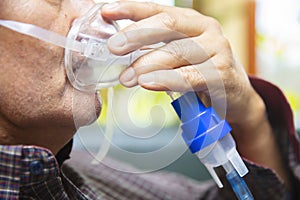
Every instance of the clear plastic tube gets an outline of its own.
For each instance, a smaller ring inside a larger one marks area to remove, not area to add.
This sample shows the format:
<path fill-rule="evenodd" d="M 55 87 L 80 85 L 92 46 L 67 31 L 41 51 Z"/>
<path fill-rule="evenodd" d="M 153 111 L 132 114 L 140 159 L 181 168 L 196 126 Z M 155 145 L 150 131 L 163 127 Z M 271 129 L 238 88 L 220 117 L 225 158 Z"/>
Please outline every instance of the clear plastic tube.
<path fill-rule="evenodd" d="M 240 176 L 230 162 L 228 162 L 223 165 L 223 166 L 226 172 L 227 172 L 226 177 L 230 184 L 232 188 L 239 200 L 254 200 L 254 198 L 246 184 L 242 177 Z"/>
<path fill-rule="evenodd" d="M 94 157 L 94 158 L 91 163 L 95 165 L 99 164 L 106 156 L 109 150 L 110 146 L 114 133 L 114 128 L 112 112 L 113 112 L 113 107 L 112 103 L 114 96 L 114 89 L 113 87 L 109 87 L 108 89 L 107 98 L 107 108 L 106 125 L 105 129 L 104 138 L 102 142 L 102 146 L 101 146 L 99 151 L 98 152 Z M 99 95 L 101 94 L 96 94 Z"/>

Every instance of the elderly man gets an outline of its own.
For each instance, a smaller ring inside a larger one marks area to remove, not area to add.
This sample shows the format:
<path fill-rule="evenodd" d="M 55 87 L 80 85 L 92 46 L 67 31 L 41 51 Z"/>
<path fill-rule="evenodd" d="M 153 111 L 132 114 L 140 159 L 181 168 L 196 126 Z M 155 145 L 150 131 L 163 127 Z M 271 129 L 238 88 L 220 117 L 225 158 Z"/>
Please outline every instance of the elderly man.
<path fill-rule="evenodd" d="M 63 48 L 11 30 L 1 25 L 0 30 L 1 65 L 0 82 L 0 199 L 158 199 L 234 199 L 230 186 L 219 191 L 214 185 L 202 185 L 179 176 L 160 174 L 137 175 L 124 173 L 102 166 L 88 166 L 87 162 L 82 161 L 83 157 L 72 160 L 66 165 L 62 163 L 67 159 L 71 149 L 72 138 L 76 131 L 73 116 L 80 116 L 80 126 L 93 122 L 100 113 L 101 107 L 96 94 L 86 93 L 72 87 L 66 76 Z M 209 96 L 212 101 L 219 99 L 225 87 L 226 95 L 226 118 L 232 127 L 239 151 L 247 161 L 250 172 L 246 180 L 255 198 L 260 199 L 268 199 L 299 198 L 299 151 L 292 120 L 290 108 L 279 90 L 266 82 L 253 78 L 249 81 L 243 68 L 234 57 L 228 40 L 224 37 L 217 21 L 190 9 L 163 6 L 150 3 L 125 2 L 106 4 L 102 9 L 102 16 L 107 20 L 131 19 L 136 22 L 111 37 L 108 41 L 108 47 L 115 55 L 124 55 L 146 45 L 164 42 L 165 45 L 139 58 L 121 73 L 119 80 L 126 88 L 138 85 L 150 90 L 162 91 L 171 89 L 177 91 L 194 91 L 200 96 Z M 1 0 L 0 5 L 0 19 L 27 23 L 66 36 L 75 19 L 85 14 L 93 5 L 93 1 L 83 0 Z M 224 88 L 214 87 L 209 91 L 209 85 L 215 85 L 221 79 Z M 85 111 L 93 108 L 95 115 Z M 162 180 L 170 184 L 158 184 Z"/>

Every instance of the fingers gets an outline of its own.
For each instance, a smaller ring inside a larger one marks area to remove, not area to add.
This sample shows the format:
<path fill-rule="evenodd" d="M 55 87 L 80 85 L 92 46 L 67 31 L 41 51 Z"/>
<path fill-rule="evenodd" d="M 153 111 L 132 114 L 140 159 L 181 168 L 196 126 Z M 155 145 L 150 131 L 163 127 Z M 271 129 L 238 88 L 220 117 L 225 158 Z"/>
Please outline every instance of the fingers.
<path fill-rule="evenodd" d="M 208 60 L 213 57 L 218 53 L 216 50 L 222 51 L 223 56 L 226 52 L 226 49 L 222 50 L 225 41 L 221 38 L 216 36 L 211 39 L 210 35 L 201 35 L 203 36 L 192 38 L 187 38 L 180 40 L 173 41 L 156 50 L 155 50 L 143 56 L 138 59 L 128 68 L 120 75 L 120 81 L 124 86 L 129 87 L 134 86 L 138 84 L 138 79 L 140 75 L 144 74 L 158 70 L 167 70 L 179 68 L 184 68 L 185 66 L 196 65 L 200 64 Z"/>
<path fill-rule="evenodd" d="M 135 2 L 124 1 L 105 5 L 102 10 L 102 15 L 107 18 L 115 20 L 124 19 L 130 19 L 138 22 L 127 27 L 114 36 L 109 39 L 108 46 L 113 53 L 120 55 L 130 52 L 144 45 L 153 44 L 159 42 L 167 42 L 188 37 L 193 37 L 199 35 L 212 25 L 213 23 L 207 23 L 208 20 L 214 22 L 211 18 L 204 16 L 192 9 L 180 8 L 164 6 L 152 3 L 141 3 Z"/>
<path fill-rule="evenodd" d="M 144 2 L 124 1 L 119 1 L 121 2 L 116 2 L 109 4 L 104 5 L 102 9 L 102 14 L 103 16 L 113 20 L 128 19 L 135 21 L 138 21 L 155 15 L 159 13 L 166 12 L 170 12 L 174 10 L 174 8 L 172 7 L 157 4 L 149 2 Z"/>
<path fill-rule="evenodd" d="M 218 80 L 217 75 L 222 76 L 223 71 L 225 74 L 224 66 L 228 66 L 232 58 L 231 49 L 229 43 L 223 35 L 219 23 L 215 20 L 190 9 L 171 7 L 150 3 L 141 3 L 135 2 L 123 1 L 116 3 L 107 5 L 102 8 L 102 15 L 106 18 L 115 20 L 124 19 L 130 19 L 136 22 L 122 30 L 110 38 L 108 42 L 108 46 L 112 53 L 120 55 L 126 54 L 147 45 L 163 42 L 166 44 L 139 58 L 120 75 L 119 79 L 122 84 L 127 87 L 131 87 L 139 84 L 143 87 L 152 90 L 163 90 L 186 91 L 194 90 L 198 91 L 202 91 L 206 89 L 208 83 Z"/>
<path fill-rule="evenodd" d="M 179 39 L 187 37 L 186 35 L 166 29 L 158 28 L 143 28 L 137 27 L 137 30 L 133 31 L 131 31 L 123 30 L 118 33 L 110 38 L 108 41 L 108 47 L 112 53 L 116 54 L 117 55 L 123 55 L 141 48 L 146 45 L 156 44 L 161 42 L 166 43 L 170 41 Z M 154 24 L 153 24 L 152 23 L 153 27 L 158 26 Z M 135 27 L 139 25 L 131 25 Z"/>
<path fill-rule="evenodd" d="M 205 91 L 209 88 L 210 90 L 214 90 L 216 83 L 222 83 L 221 75 L 220 74 L 213 62 L 213 60 L 209 60 L 205 62 L 197 65 L 192 65 L 175 69 L 169 70 L 158 70 L 147 73 L 142 75 L 138 77 L 138 84 L 147 89 L 158 91 L 164 91 L 166 90 L 182 92 L 187 91 Z"/>
<path fill-rule="evenodd" d="M 188 76 L 191 76 L 196 77 L 195 71 L 198 75 L 197 76 L 197 83 L 198 87 L 197 90 L 201 89 L 202 90 L 206 89 L 205 88 L 205 83 L 201 77 L 201 75 L 199 69 L 198 71 L 196 66 L 191 66 L 184 68 L 186 69 L 181 68 L 170 70 L 161 70 L 153 71 L 149 73 L 139 76 L 138 81 L 139 85 L 146 89 L 157 91 L 177 91 L 179 92 L 194 91 L 194 88 Z"/>
<path fill-rule="evenodd" d="M 203 15 L 191 9 L 180 8 L 164 6 L 151 3 L 141 3 L 135 2 L 124 1 L 117 3 L 108 5 L 103 7 L 102 12 L 103 17 L 114 20 L 125 19 L 130 19 L 136 22 L 117 33 L 108 40 L 108 47 L 113 54 L 122 55 L 136 50 L 146 45 L 154 44 L 164 42 L 165 45 L 150 52 L 140 57 L 120 75 L 119 79 L 122 84 L 127 87 L 138 85 L 150 90 L 161 91 L 169 90 L 182 92 L 191 91 L 199 92 L 205 95 L 222 107 L 226 107 L 226 112 L 233 114 L 231 121 L 240 121 L 240 109 L 245 107 L 244 99 L 250 98 L 252 89 L 244 69 L 235 59 L 228 40 L 223 35 L 220 24 L 214 19 Z"/>
<path fill-rule="evenodd" d="M 135 21 L 141 20 L 157 14 L 160 13 L 165 6 L 157 6 L 157 4 L 155 4 L 148 2 L 138 2 L 123 1 L 119 2 L 116 2 L 104 5 L 102 9 L 102 14 L 103 16 L 113 20 L 128 19 Z M 144 11 L 147 10 L 147 12 Z"/>

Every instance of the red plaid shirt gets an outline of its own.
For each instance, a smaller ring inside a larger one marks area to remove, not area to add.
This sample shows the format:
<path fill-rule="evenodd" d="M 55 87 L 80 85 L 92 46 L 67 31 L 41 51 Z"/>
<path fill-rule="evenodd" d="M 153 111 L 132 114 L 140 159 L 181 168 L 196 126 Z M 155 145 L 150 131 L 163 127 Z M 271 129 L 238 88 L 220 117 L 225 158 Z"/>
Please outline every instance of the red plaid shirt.
<path fill-rule="evenodd" d="M 51 152 L 43 148 L 31 146 L 12 146 L 0 145 L 0 199 L 39 199 L 43 200 L 60 199 L 122 199 L 126 200 L 139 199 L 176 199 L 180 200 L 193 199 L 234 199 L 236 198 L 230 187 L 223 178 L 224 188 L 219 190 L 214 183 L 210 182 L 200 183 L 177 174 L 161 172 L 150 173 L 146 174 L 132 174 L 119 171 L 102 164 L 94 165 L 89 164 L 93 158 L 88 153 L 82 152 L 74 152 L 71 159 L 60 165 L 68 156 L 71 144 L 69 144 L 55 157 Z M 300 199 L 300 171 L 299 142 L 296 135 L 291 110 L 281 91 L 277 88 L 269 83 L 251 77 L 251 81 L 256 90 L 262 97 L 266 103 L 269 119 L 275 131 L 276 136 L 281 152 L 290 171 L 292 179 L 293 191 L 288 191 L 282 182 L 272 170 L 264 168 L 253 163 L 246 162 L 250 172 L 245 179 L 251 191 L 256 199 Z M 122 164 L 112 160 L 108 160 L 110 166 Z"/>

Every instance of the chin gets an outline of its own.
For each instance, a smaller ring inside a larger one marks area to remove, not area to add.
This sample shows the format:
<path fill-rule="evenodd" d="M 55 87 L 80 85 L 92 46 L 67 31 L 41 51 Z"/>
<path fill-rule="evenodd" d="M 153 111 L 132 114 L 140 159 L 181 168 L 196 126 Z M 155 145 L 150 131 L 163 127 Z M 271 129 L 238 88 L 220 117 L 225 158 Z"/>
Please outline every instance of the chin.
<path fill-rule="evenodd" d="M 83 126 L 86 126 L 91 124 L 97 120 L 101 112 L 101 103 L 97 97 L 97 93 L 85 93 L 73 88 L 70 84 L 68 84 L 65 93 L 64 97 L 65 101 L 65 106 L 69 108 L 69 111 L 72 116 L 70 116 L 72 119 L 74 123 L 76 129 L 78 129 Z"/>
<path fill-rule="evenodd" d="M 77 98 L 73 98 L 73 108 L 72 110 L 74 123 L 77 129 L 83 126 L 86 126 L 91 124 L 97 120 L 101 112 L 101 104 L 97 97 L 98 96 L 94 93 L 81 93 L 80 98 L 78 95 Z"/>

